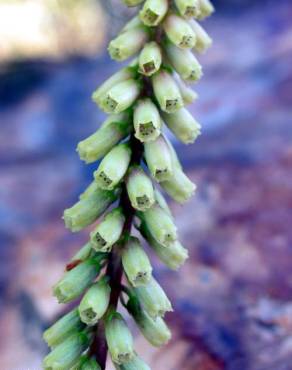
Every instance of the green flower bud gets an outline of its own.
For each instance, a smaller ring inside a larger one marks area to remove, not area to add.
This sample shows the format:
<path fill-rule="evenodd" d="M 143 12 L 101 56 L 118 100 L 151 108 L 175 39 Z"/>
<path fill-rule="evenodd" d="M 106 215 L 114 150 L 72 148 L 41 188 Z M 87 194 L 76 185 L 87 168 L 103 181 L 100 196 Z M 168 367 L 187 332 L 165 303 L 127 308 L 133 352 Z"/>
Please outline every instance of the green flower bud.
<path fill-rule="evenodd" d="M 210 1 L 211 0 L 199 0 L 200 12 L 198 16 L 197 15 L 197 19 L 202 20 L 214 13 L 215 10 L 214 7 Z"/>
<path fill-rule="evenodd" d="M 155 199 L 159 206 L 172 218 L 173 218 L 171 211 L 165 199 L 161 193 L 158 189 L 154 189 Z"/>
<path fill-rule="evenodd" d="M 150 26 L 157 26 L 162 20 L 166 14 L 168 9 L 168 1 L 166 0 L 146 0 L 141 11 L 140 12 L 140 18 L 145 25 Z"/>
<path fill-rule="evenodd" d="M 177 79 L 175 75 L 175 80 L 179 88 L 183 101 L 184 105 L 188 105 L 193 103 L 194 101 L 198 99 L 198 94 L 194 91 L 182 80 L 177 76 Z"/>
<path fill-rule="evenodd" d="M 121 0 L 129 7 L 133 7 L 138 5 L 142 3 L 145 0 Z"/>
<path fill-rule="evenodd" d="M 143 75 L 150 76 L 152 75 L 159 70 L 162 62 L 162 57 L 161 50 L 159 46 L 156 42 L 152 41 L 152 42 L 147 43 L 142 50 L 139 56 L 139 72 L 143 74 Z"/>
<path fill-rule="evenodd" d="M 78 333 L 71 336 L 52 350 L 44 359 L 43 364 L 44 370 L 68 370 L 72 367 L 79 357 L 89 345 L 89 337 L 84 333 Z"/>
<path fill-rule="evenodd" d="M 161 120 L 158 109 L 152 101 L 148 97 L 143 99 L 139 100 L 135 108 L 134 113 L 134 119 L 133 117 L 134 122 L 135 136 L 142 142 L 152 141 L 156 139 L 160 134 L 161 124 Z"/>
<path fill-rule="evenodd" d="M 172 161 L 169 149 L 167 143 L 161 134 L 155 141 L 144 143 L 145 157 L 147 164 L 151 174 L 158 182 L 163 181 L 169 179 L 172 175 Z"/>
<path fill-rule="evenodd" d="M 138 300 L 135 298 L 130 298 L 127 304 L 127 308 L 130 313 L 133 317 L 142 334 L 152 345 L 157 347 L 161 346 L 165 344 L 169 341 L 171 337 L 171 333 L 169 329 L 164 321 L 161 317 L 157 317 L 155 320 L 151 317 L 143 310 L 142 310 Z"/>
<path fill-rule="evenodd" d="M 49 328 L 44 332 L 43 337 L 46 342 L 50 347 L 54 347 L 59 344 L 63 341 L 68 337 L 74 333 L 81 330 L 85 326 L 80 320 L 79 314 L 77 309 L 74 309 L 68 313 L 61 318 L 56 322 Z"/>
<path fill-rule="evenodd" d="M 188 22 L 184 19 L 174 14 L 169 14 L 166 18 L 163 24 L 164 29 L 166 34 L 172 43 L 181 48 L 189 48 L 189 49 L 193 48 L 196 42 L 196 36 L 194 32 Z"/>
<path fill-rule="evenodd" d="M 134 77 L 135 73 L 133 69 L 134 68 L 125 67 L 120 70 L 113 75 L 108 79 L 93 93 L 92 98 L 96 103 L 96 104 L 100 104 L 100 101 L 110 89 L 116 85 L 121 82 L 123 82 Z"/>
<path fill-rule="evenodd" d="M 131 106 L 135 101 L 138 97 L 140 92 L 140 84 L 137 80 L 131 79 L 119 83 L 107 91 L 107 92 L 103 98 L 101 98 L 99 106 L 104 112 L 109 113 L 119 113 L 125 110 Z"/>
<path fill-rule="evenodd" d="M 122 364 L 130 361 L 134 356 L 133 342 L 133 338 L 131 333 L 125 321 L 119 313 L 113 312 L 107 317 L 105 325 L 105 334 L 107 343 L 113 362 L 118 364 Z"/>
<path fill-rule="evenodd" d="M 65 273 L 61 279 L 53 288 L 54 297 L 55 295 L 60 303 L 66 303 L 71 301 L 80 296 L 86 288 L 90 285 L 92 281 L 99 273 L 101 268 L 100 265 L 100 258 L 93 258 L 85 261 L 81 263 L 71 270 Z"/>
<path fill-rule="evenodd" d="M 196 17 L 200 14 L 199 0 L 175 0 L 175 3 L 179 11 L 182 16 L 188 19 L 191 18 Z"/>
<path fill-rule="evenodd" d="M 168 127 L 174 134 L 181 141 L 186 144 L 193 143 L 201 133 L 200 129 L 202 129 L 200 125 L 194 118 L 187 109 L 183 108 L 178 111 L 174 113 L 170 114 L 164 113 L 162 115 L 164 121 Z"/>
<path fill-rule="evenodd" d="M 118 61 L 122 61 L 127 59 L 137 53 L 143 46 L 147 42 L 149 37 L 149 33 L 145 26 L 131 28 L 121 33 L 115 39 L 110 42 L 108 49 L 111 58 Z"/>
<path fill-rule="evenodd" d="M 198 22 L 194 20 L 190 20 L 190 24 L 192 28 L 196 35 L 196 43 L 194 47 L 196 51 L 197 51 L 201 53 L 205 52 L 212 44 L 212 42 L 213 42 L 211 38 L 203 28 Z"/>
<path fill-rule="evenodd" d="M 199 80 L 202 76 L 202 68 L 195 56 L 193 54 L 191 50 L 178 48 L 170 42 L 166 42 L 165 48 L 167 55 L 171 63 L 180 76 L 185 80 L 190 81 L 195 81 Z"/>
<path fill-rule="evenodd" d="M 73 232 L 79 231 L 88 226 L 97 220 L 97 219 L 109 206 L 112 203 L 117 199 L 116 193 L 112 191 L 108 191 L 100 189 L 96 189 L 95 191 L 80 200 L 73 206 L 65 210 L 63 218 L 65 222 L 65 226 Z"/>
<path fill-rule="evenodd" d="M 178 240 L 172 243 L 166 248 L 155 240 L 143 222 L 140 227 L 140 230 L 142 234 L 146 239 L 151 247 L 155 252 L 161 261 L 168 267 L 176 271 L 180 266 L 182 266 L 188 257 L 188 251 L 181 244 Z"/>
<path fill-rule="evenodd" d="M 97 251 L 105 252 L 109 252 L 114 244 L 120 239 L 122 233 L 125 220 L 125 217 L 122 212 L 122 208 L 115 208 L 104 217 L 103 221 L 99 223 L 95 229 L 90 233 L 90 240 L 93 248 Z"/>
<path fill-rule="evenodd" d="M 135 354 L 133 358 L 133 359 L 128 362 L 121 365 L 120 366 L 115 364 L 116 369 L 119 370 L 151 370 L 149 366 L 140 358 Z"/>
<path fill-rule="evenodd" d="M 151 207 L 155 203 L 154 196 L 154 191 L 151 179 L 149 178 L 139 166 L 133 166 L 130 171 L 126 181 L 126 185 L 128 194 L 132 207 L 138 210 L 143 211 Z"/>
<path fill-rule="evenodd" d="M 163 317 L 166 312 L 172 311 L 172 307 L 170 302 L 165 293 L 161 287 L 156 280 L 152 277 L 149 282 L 145 285 L 134 288 L 134 290 L 138 298 L 141 305 L 151 318 L 155 319 L 158 317 Z"/>
<path fill-rule="evenodd" d="M 179 89 L 177 85 L 169 73 L 165 71 L 160 71 L 152 77 L 152 82 L 155 96 L 159 104 L 161 109 L 166 112 L 170 113 L 174 112 L 179 109 L 183 106 L 183 102 L 181 94 Z"/>
<path fill-rule="evenodd" d="M 137 27 L 141 27 L 143 24 L 140 19 L 138 15 L 136 15 L 136 16 L 130 19 L 125 25 L 122 29 L 121 32 L 122 33 L 129 30 L 135 29 Z"/>
<path fill-rule="evenodd" d="M 171 243 L 177 239 L 177 229 L 173 222 L 172 218 L 161 208 L 156 204 L 154 206 L 142 213 L 139 213 L 140 218 L 146 223 L 147 227 L 154 238 L 160 243 L 166 247 L 168 247 Z"/>
<path fill-rule="evenodd" d="M 79 305 L 79 311 L 80 317 L 83 322 L 88 325 L 95 325 L 98 321 L 105 313 L 108 307 L 110 299 L 110 294 L 111 290 L 106 278 L 101 280 L 93 284 L 88 290 L 85 294 L 81 301 Z"/>
<path fill-rule="evenodd" d="M 72 257 L 71 262 L 76 261 L 84 261 L 88 258 L 89 258 L 92 253 L 93 252 L 91 243 L 89 242 L 88 242 Z"/>
<path fill-rule="evenodd" d="M 194 193 L 196 189 L 196 185 L 192 183 L 190 179 L 186 176 L 182 170 L 176 167 L 174 167 L 173 172 L 173 176 L 168 180 L 164 181 L 160 183 L 161 187 L 176 201 L 180 203 L 185 203 Z"/>
<path fill-rule="evenodd" d="M 128 143 L 123 143 L 125 144 L 120 144 L 115 147 L 104 157 L 99 166 L 97 171 L 94 172 L 94 177 L 97 184 L 100 188 L 106 190 L 113 190 L 117 186 L 124 176 L 128 168 L 131 158 L 132 151 Z"/>
<path fill-rule="evenodd" d="M 134 286 L 139 286 L 145 284 L 150 280 L 152 272 L 152 268 L 148 257 L 141 245 L 138 238 L 130 237 L 122 251 L 122 262 L 124 270 L 130 283 Z"/>
<path fill-rule="evenodd" d="M 97 161 L 110 151 L 117 143 L 128 135 L 132 129 L 132 125 L 129 124 L 128 120 L 123 121 L 111 122 L 105 121 L 103 126 L 93 134 L 78 144 L 77 150 L 79 154 L 81 160 L 83 160 L 87 163 L 91 163 Z"/>

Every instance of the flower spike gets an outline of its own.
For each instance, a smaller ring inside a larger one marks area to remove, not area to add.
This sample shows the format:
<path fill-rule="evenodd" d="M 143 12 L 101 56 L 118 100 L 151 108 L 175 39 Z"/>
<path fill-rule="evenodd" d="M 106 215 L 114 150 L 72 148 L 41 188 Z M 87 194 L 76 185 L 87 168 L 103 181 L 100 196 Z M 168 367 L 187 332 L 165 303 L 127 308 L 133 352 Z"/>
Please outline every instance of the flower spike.
<path fill-rule="evenodd" d="M 82 192 L 74 205 L 64 211 L 64 225 L 74 233 L 90 227 L 89 239 L 67 263 L 63 277 L 53 286 L 53 293 L 60 303 L 71 303 L 71 310 L 45 331 L 43 336 L 51 351 L 43 361 L 44 370 L 105 370 L 108 352 L 117 370 L 150 370 L 149 366 L 136 354 L 134 347 L 134 340 L 126 321 L 118 311 L 121 303 L 131 316 L 143 336 L 154 346 L 166 345 L 172 336 L 164 318 L 165 314 L 172 311 L 171 302 L 162 288 L 153 276 L 153 269 L 140 236 L 166 267 L 176 270 L 188 259 L 188 251 L 179 241 L 175 220 L 163 192 L 181 204 L 191 197 L 196 187 L 185 173 L 172 143 L 164 133 L 165 126 L 184 144 L 193 143 L 200 134 L 201 126 L 185 107 L 195 101 L 199 97 L 189 84 L 198 81 L 202 76 L 202 68 L 194 53 L 206 51 L 212 44 L 211 38 L 198 21 L 207 17 L 215 11 L 209 0 L 121 0 L 127 7 L 137 7 L 132 17 L 108 46 L 108 51 L 112 59 L 119 61 L 133 59 L 104 81 L 92 94 L 93 101 L 107 115 L 97 131 L 78 143 L 77 151 L 81 160 L 88 164 L 99 161 L 90 184 Z"/>

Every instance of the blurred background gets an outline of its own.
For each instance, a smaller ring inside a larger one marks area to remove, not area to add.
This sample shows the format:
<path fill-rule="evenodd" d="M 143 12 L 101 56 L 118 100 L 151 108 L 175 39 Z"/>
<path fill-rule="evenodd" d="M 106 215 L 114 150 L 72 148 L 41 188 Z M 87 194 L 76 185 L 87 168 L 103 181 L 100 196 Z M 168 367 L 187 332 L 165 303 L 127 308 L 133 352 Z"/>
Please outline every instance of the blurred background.
<path fill-rule="evenodd" d="M 292 174 L 292 22 L 292 1 L 238 0 L 216 0 L 216 15 L 203 23 L 214 40 L 214 47 L 200 59 L 204 67 L 204 78 L 194 87 L 201 97 L 191 110 L 203 126 L 203 134 L 193 147 L 175 144 L 188 174 L 198 185 L 197 195 L 185 206 L 171 205 L 177 221 L 182 242 L 189 248 L 190 259 L 178 273 L 168 271 L 153 257 L 156 275 L 172 300 L 176 311 L 167 317 L 174 334 L 167 348 L 158 351 L 147 344 L 134 327 L 136 348 L 155 370 L 292 370 L 292 364 Z M 41 360 L 47 349 L 41 338 L 42 331 L 65 310 L 52 296 L 51 287 L 61 276 L 65 264 L 87 239 L 88 231 L 73 235 L 65 229 L 61 217 L 63 210 L 75 202 L 78 195 L 90 181 L 95 166 L 84 166 L 75 152 L 76 143 L 95 131 L 104 117 L 89 97 L 96 86 L 121 66 L 110 60 L 106 52 L 106 44 L 130 15 L 120 1 L 70 0 L 0 0 L 0 264 L 0 346 L 1 370 L 41 370 Z"/>

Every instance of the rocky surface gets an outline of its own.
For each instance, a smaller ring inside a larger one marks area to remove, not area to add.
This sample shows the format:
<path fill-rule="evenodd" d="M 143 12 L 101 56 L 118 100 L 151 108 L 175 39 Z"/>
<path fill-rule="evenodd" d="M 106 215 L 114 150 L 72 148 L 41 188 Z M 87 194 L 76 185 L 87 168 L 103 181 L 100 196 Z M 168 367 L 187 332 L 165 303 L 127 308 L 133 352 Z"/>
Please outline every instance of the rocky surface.
<path fill-rule="evenodd" d="M 268 6 L 233 16 L 220 13 L 205 24 L 215 41 L 213 49 L 201 59 L 205 66 L 204 79 L 196 86 L 201 98 L 192 110 L 203 126 L 203 134 L 195 146 L 176 145 L 188 172 L 198 186 L 197 195 L 184 207 L 172 203 L 183 243 L 190 249 L 190 260 L 178 273 L 170 272 L 153 257 L 156 275 L 174 302 L 175 312 L 168 317 L 173 333 L 173 341 L 163 350 L 152 349 L 135 331 L 137 349 L 151 365 L 153 370 L 292 370 L 292 254 L 291 250 L 292 198 L 291 192 L 292 148 L 291 144 L 292 88 L 292 51 L 291 4 L 270 2 Z M 65 263 L 86 239 L 87 231 L 74 236 L 66 231 L 61 220 L 63 209 L 71 205 L 90 179 L 94 166 L 83 166 L 74 150 L 77 142 L 97 128 L 102 117 L 89 98 L 94 87 L 117 67 L 104 57 L 96 61 L 81 60 L 53 66 L 41 62 L 23 72 L 18 69 L 2 74 L 0 117 L 1 122 L 0 153 L 1 178 L 0 183 L 0 249 L 1 329 L 0 344 L 1 370 L 39 370 L 41 358 L 47 350 L 41 339 L 41 331 L 64 310 L 51 295 L 51 287 L 61 274 Z M 15 70 L 23 78 L 20 90 Z"/>

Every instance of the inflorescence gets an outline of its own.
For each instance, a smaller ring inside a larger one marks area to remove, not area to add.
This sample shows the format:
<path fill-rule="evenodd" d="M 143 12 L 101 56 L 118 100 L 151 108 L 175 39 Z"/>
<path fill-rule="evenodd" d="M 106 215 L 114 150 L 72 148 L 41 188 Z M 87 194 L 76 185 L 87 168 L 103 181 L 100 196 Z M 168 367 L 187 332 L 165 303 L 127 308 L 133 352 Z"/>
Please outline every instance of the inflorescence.
<path fill-rule="evenodd" d="M 133 338 L 125 320 L 118 310 L 118 303 L 122 304 L 129 313 L 146 339 L 154 346 L 162 346 L 170 340 L 171 333 L 163 318 L 166 312 L 172 311 L 172 306 L 165 292 L 153 276 L 151 263 L 139 238 L 132 235 L 133 227 L 141 235 L 163 263 L 173 270 L 178 269 L 188 257 L 188 252 L 180 243 L 172 214 L 161 192 L 164 191 L 177 202 L 184 203 L 191 197 L 196 187 L 185 174 L 174 148 L 163 131 L 165 126 L 184 144 L 194 143 L 202 128 L 185 107 L 198 97 L 186 83 L 198 81 L 202 75 L 202 68 L 193 52 L 203 53 L 212 44 L 212 40 L 198 22 L 212 14 L 214 9 L 209 0 L 122 0 L 129 7 L 139 6 L 139 13 L 127 23 L 116 38 L 109 43 L 108 51 L 113 60 L 122 61 L 134 57 L 130 63 L 104 82 L 93 94 L 93 100 L 109 116 L 96 132 L 78 144 L 77 150 L 81 159 L 88 163 L 102 160 L 93 175 L 93 181 L 80 196 L 78 202 L 64 212 L 65 226 L 75 233 L 92 224 L 105 213 L 103 217 L 91 232 L 89 240 L 72 259 L 60 281 L 53 287 L 54 294 L 60 303 L 67 303 L 79 298 L 78 305 L 44 332 L 44 339 L 52 350 L 43 361 L 44 370 L 92 370 L 105 369 L 107 350 L 117 370 L 150 370 L 149 366 L 135 353 Z M 159 188 L 153 184 L 153 180 L 159 183 Z"/>

